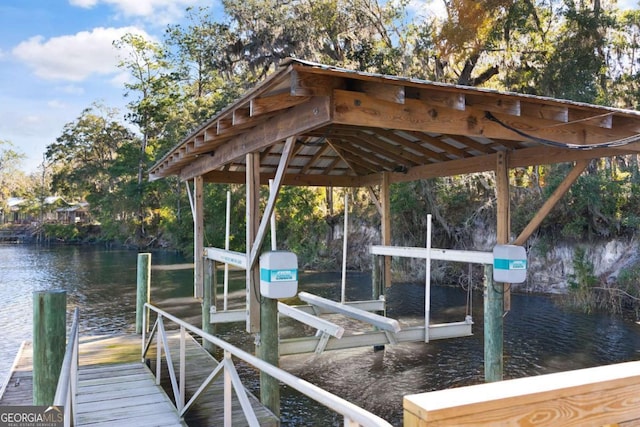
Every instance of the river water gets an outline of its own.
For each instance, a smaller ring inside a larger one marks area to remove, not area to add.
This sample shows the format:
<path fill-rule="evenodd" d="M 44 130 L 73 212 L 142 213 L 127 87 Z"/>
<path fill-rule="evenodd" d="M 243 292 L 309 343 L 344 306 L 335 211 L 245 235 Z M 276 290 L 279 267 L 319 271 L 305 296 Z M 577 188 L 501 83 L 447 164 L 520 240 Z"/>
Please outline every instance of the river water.
<path fill-rule="evenodd" d="M 135 252 L 79 247 L 39 247 L 16 245 L 0 245 L 0 384 L 3 383 L 21 342 L 32 338 L 32 293 L 39 290 L 66 289 L 69 311 L 78 306 L 81 313 L 81 334 L 86 336 L 130 332 L 134 330 L 137 256 Z M 482 294 L 476 293 L 473 298 L 474 336 L 424 343 L 401 344 L 376 352 L 369 348 L 327 352 L 319 356 L 305 355 L 282 357 L 281 364 L 286 370 L 375 413 L 395 425 L 402 425 L 402 396 L 409 394 L 480 383 L 483 379 Z M 512 311 L 505 317 L 505 378 L 515 378 L 640 359 L 640 326 L 631 321 L 602 314 L 589 315 L 560 308 L 550 297 L 526 295 L 512 295 Z M 200 308 L 192 297 L 192 272 L 188 270 L 152 270 L 152 302 L 181 318 L 200 326 Z M 282 426 L 319 426 L 342 425 L 339 417 L 285 387 L 282 391 Z M 387 292 L 388 314 L 404 324 L 418 324 L 423 313 L 424 283 L 403 283 L 393 285 Z M 431 319 L 442 321 L 458 321 L 464 319 L 468 297 L 463 289 L 434 286 L 432 290 Z M 300 289 L 337 300 L 340 295 L 340 276 L 335 273 L 303 273 L 300 278 Z M 368 299 L 370 295 L 370 276 L 362 273 L 348 273 L 347 300 Z M 218 332 L 222 337 L 251 352 L 254 338 L 244 333 L 242 324 L 223 325 Z M 230 307 L 239 304 L 243 297 L 243 275 L 239 273 L 231 283 Z M 154 266 L 183 263 L 178 255 L 153 253 L 152 260 Z M 281 323 L 283 335 L 294 336 L 303 332 L 303 328 L 290 320 Z M 251 369 L 245 369 L 248 387 L 257 393 L 257 381 Z M 360 327 L 346 321 L 347 330 Z"/>

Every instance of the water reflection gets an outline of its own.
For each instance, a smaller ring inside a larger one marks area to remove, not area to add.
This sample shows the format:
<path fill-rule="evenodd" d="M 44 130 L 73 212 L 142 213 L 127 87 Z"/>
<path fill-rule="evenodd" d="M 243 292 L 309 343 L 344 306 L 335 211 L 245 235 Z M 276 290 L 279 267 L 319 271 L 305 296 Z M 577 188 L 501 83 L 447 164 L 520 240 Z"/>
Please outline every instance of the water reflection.
<path fill-rule="evenodd" d="M 87 335 L 133 332 L 135 308 L 136 253 L 128 251 L 107 251 L 91 248 L 60 247 L 51 249 L 22 246 L 0 246 L 0 330 L 4 339 L 0 343 L 0 377 L 2 381 L 22 340 L 31 339 L 32 291 L 59 288 L 67 290 L 69 307 L 81 307 L 81 334 Z M 474 336 L 464 338 L 389 346 L 379 353 L 367 348 L 329 352 L 319 355 L 285 356 L 280 363 L 289 371 L 383 417 L 395 425 L 402 425 L 402 395 L 479 383 L 483 381 L 483 343 L 482 294 L 473 293 Z M 539 296 L 512 295 L 512 311 L 505 318 L 504 344 L 505 352 L 505 378 L 514 378 L 638 359 L 640 345 L 640 326 L 605 315 L 591 315 L 559 309 L 550 298 Z M 177 316 L 200 326 L 200 306 L 192 297 L 193 276 L 190 270 L 152 270 L 152 301 Z M 323 425 L 341 425 L 343 421 L 335 414 L 285 387 L 282 391 L 282 426 Z M 422 323 L 424 288 L 420 282 L 393 285 L 387 292 L 387 313 L 405 325 Z M 466 314 L 467 293 L 461 288 L 432 287 L 431 313 L 433 321 L 461 321 Z M 340 297 L 340 275 L 335 273 L 301 274 L 299 289 L 336 300 Z M 253 351 L 254 338 L 244 332 L 244 324 L 228 324 L 218 327 L 219 335 L 246 350 Z M 368 299 L 371 294 L 370 276 L 362 273 L 350 273 L 348 277 L 347 300 Z M 244 273 L 232 272 L 230 308 L 241 307 L 244 297 Z M 314 331 L 292 320 L 282 320 L 283 336 L 313 335 Z M 153 265 L 181 263 L 185 261 L 173 254 L 152 254 Z M 239 369 L 247 380 L 248 387 L 257 393 L 258 381 L 254 369 L 241 365 Z M 334 316 L 349 332 L 362 327 L 361 323 Z"/>

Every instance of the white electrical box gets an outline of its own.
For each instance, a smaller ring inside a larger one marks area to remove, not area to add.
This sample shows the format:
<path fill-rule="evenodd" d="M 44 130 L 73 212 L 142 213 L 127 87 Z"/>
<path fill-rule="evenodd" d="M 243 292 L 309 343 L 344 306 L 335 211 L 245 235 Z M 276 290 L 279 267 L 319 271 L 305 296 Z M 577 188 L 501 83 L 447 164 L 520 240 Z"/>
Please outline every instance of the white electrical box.
<path fill-rule="evenodd" d="M 260 258 L 260 292 L 262 296 L 273 299 L 294 297 L 297 293 L 298 281 L 298 268 L 297 257 L 294 253 L 285 251 L 275 251 L 262 254 Z"/>
<path fill-rule="evenodd" d="M 496 245 L 493 250 L 494 261 L 493 266 L 493 278 L 495 282 L 510 283 L 521 283 L 526 280 L 527 268 L 527 260 L 525 247 L 513 245 Z"/>

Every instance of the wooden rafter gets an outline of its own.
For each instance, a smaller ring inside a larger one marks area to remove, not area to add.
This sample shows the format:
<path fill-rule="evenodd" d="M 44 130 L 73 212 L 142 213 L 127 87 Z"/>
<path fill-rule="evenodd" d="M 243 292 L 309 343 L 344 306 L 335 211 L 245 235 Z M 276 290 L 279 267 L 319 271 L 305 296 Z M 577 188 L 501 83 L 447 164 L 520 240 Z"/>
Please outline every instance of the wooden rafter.
<path fill-rule="evenodd" d="M 495 153 L 510 151 L 512 164 L 530 165 L 593 158 L 598 156 L 640 152 L 640 125 L 640 113 L 559 100 L 356 72 L 291 59 L 267 80 L 198 128 L 178 146 L 162 158 L 150 171 L 151 180 L 174 174 L 185 180 L 201 175 L 207 180 L 222 182 L 236 180 L 232 172 L 245 170 L 245 153 L 262 152 L 262 171 L 274 175 L 275 168 L 274 158 L 281 154 L 283 140 L 297 134 L 300 140 L 286 174 L 286 180 L 295 175 L 295 182 L 303 182 L 302 175 L 319 175 L 309 179 L 316 185 L 325 175 L 327 182 L 335 182 L 335 176 L 350 175 L 349 182 L 369 182 L 382 172 L 399 170 L 403 173 L 391 173 L 391 181 L 493 170 Z M 562 144 L 592 145 L 621 140 L 622 145 L 610 148 L 598 147 L 588 151 L 563 148 Z M 228 179 L 214 171 L 229 172 Z M 322 144 L 325 138 L 331 138 L 331 144 Z"/>

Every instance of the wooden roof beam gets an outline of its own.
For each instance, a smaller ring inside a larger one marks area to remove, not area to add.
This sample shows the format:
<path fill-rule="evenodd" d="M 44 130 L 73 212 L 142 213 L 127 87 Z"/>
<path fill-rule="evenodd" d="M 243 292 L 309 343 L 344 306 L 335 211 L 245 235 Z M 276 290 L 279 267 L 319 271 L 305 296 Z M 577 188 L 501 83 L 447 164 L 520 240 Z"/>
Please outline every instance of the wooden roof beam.
<path fill-rule="evenodd" d="M 374 135 L 370 135 L 363 132 L 354 132 L 352 138 L 365 144 L 367 144 L 366 148 L 372 151 L 377 152 L 384 156 L 389 158 L 407 167 L 413 166 L 424 162 L 424 159 L 417 155 L 407 152 L 402 146 L 398 146 L 391 143 L 382 141 Z"/>
<path fill-rule="evenodd" d="M 461 93 L 457 93 L 449 91 L 433 89 L 421 89 L 414 87 L 408 87 L 405 89 L 407 98 L 421 100 L 430 105 L 443 107 L 457 110 L 464 111 L 466 107 L 465 95 Z"/>
<path fill-rule="evenodd" d="M 454 160 L 444 163 L 436 163 L 428 165 L 421 165 L 410 169 L 405 173 L 391 173 L 390 178 L 391 183 L 412 181 L 416 180 L 490 171 L 495 169 L 497 153 L 487 155 Z M 571 150 L 547 147 L 536 147 L 513 151 L 509 153 L 509 164 L 511 168 L 568 162 L 612 156 L 620 154 L 616 149 Z"/>
<path fill-rule="evenodd" d="M 356 145 L 352 141 L 338 140 L 332 139 L 332 145 L 334 148 L 338 148 L 342 151 L 351 153 L 358 158 L 352 158 L 351 161 L 361 165 L 374 172 L 378 170 L 378 168 L 371 165 L 371 163 L 389 170 L 393 170 L 396 165 L 390 161 L 381 157 L 374 151 L 365 150 L 360 144 Z"/>
<path fill-rule="evenodd" d="M 221 118 L 217 120 L 217 122 L 216 131 L 218 135 L 224 132 L 224 131 L 233 127 L 233 121 L 231 117 L 221 117 Z"/>
<path fill-rule="evenodd" d="M 375 172 L 375 168 L 374 170 L 369 163 L 363 162 L 358 158 L 354 156 L 349 153 L 342 150 L 341 147 L 335 145 L 333 141 L 327 138 L 327 142 L 333 150 L 348 167 L 357 175 L 366 175 L 371 172 Z"/>
<path fill-rule="evenodd" d="M 535 118 L 555 121 L 565 123 L 569 122 L 569 107 L 562 105 L 552 105 L 527 102 L 521 102 L 521 115 Z"/>
<path fill-rule="evenodd" d="M 465 158 L 471 156 L 465 150 L 457 147 L 449 143 L 445 142 L 440 139 L 442 137 L 434 137 L 421 132 L 413 131 L 408 133 L 414 136 L 419 139 L 419 141 L 426 143 L 439 149 L 443 150 L 444 154 L 444 158 L 441 160 L 447 161 L 452 159 L 445 155 L 449 154 L 459 158 Z"/>
<path fill-rule="evenodd" d="M 513 98 L 497 97 L 486 94 L 466 94 L 466 102 L 467 106 L 486 111 L 501 113 L 517 116 L 521 115 L 521 104 L 520 100 Z"/>
<path fill-rule="evenodd" d="M 306 174 L 311 167 L 320 159 L 329 147 L 329 146 L 325 144 L 321 146 L 320 146 L 316 152 L 313 156 L 305 165 L 301 170 L 301 174 Z"/>
<path fill-rule="evenodd" d="M 352 86 L 353 90 L 365 93 L 375 98 L 399 104 L 404 104 L 405 98 L 405 87 L 403 86 L 363 80 L 355 80 Z"/>
<path fill-rule="evenodd" d="M 364 187 L 370 179 L 369 177 L 363 178 L 363 177 L 347 175 L 323 175 L 319 174 L 311 175 L 288 173 L 283 178 L 283 185 L 294 186 L 324 186 L 347 187 Z M 230 172 L 216 171 L 212 171 L 202 176 L 204 181 L 208 183 L 244 184 L 246 179 L 246 173 L 243 171 Z M 275 172 L 270 173 L 260 173 L 260 180 L 261 185 L 268 185 L 270 179 L 275 178 Z"/>
<path fill-rule="evenodd" d="M 497 150 L 492 149 L 491 145 L 478 142 L 469 137 L 461 135 L 443 135 L 443 138 L 446 138 L 454 140 L 470 148 L 485 154 L 489 154 L 494 152 Z"/>
<path fill-rule="evenodd" d="M 239 107 L 233 111 L 232 120 L 232 125 L 235 126 L 248 122 L 250 118 L 250 107 Z"/>
<path fill-rule="evenodd" d="M 613 125 L 613 112 L 608 112 L 603 114 L 600 112 L 594 112 L 582 110 L 574 109 L 570 109 L 568 113 L 568 121 L 573 123 L 574 122 L 581 122 L 589 125 L 602 127 L 607 129 L 611 129 Z"/>
<path fill-rule="evenodd" d="M 309 130 L 328 124 L 331 120 L 330 101 L 329 97 L 315 97 L 308 102 L 291 108 L 288 114 L 279 115 L 261 123 L 251 130 L 232 138 L 226 143 L 218 147 L 212 156 L 197 159 L 183 169 L 180 174 L 180 180 L 186 180 L 203 174 L 248 153 L 258 151 L 276 142 L 281 141 L 291 136 L 303 134 Z"/>
<path fill-rule="evenodd" d="M 329 175 L 336 167 L 341 161 L 343 161 L 341 157 L 338 156 L 334 158 L 334 159 L 322 172 L 322 174 Z"/>
<path fill-rule="evenodd" d="M 278 93 L 278 94 L 267 96 L 251 99 L 249 106 L 249 115 L 253 117 L 286 109 L 308 101 L 309 97 L 301 96 L 293 96 L 287 93 Z"/>
<path fill-rule="evenodd" d="M 613 141 L 630 136 L 628 131 L 616 131 L 616 128 L 608 129 L 580 124 L 567 123 L 557 127 L 557 122 L 529 117 L 518 117 L 511 114 L 505 114 L 498 118 L 503 124 L 490 119 L 487 115 L 487 105 L 469 107 L 464 111 L 460 111 L 432 106 L 417 100 L 406 99 L 403 108 L 399 109 L 396 104 L 372 98 L 365 94 L 336 90 L 334 94 L 334 123 L 370 127 L 381 127 L 391 129 L 458 135 L 481 136 L 491 139 L 522 140 L 522 136 L 506 127 L 506 125 L 539 138 L 571 144 L 595 144 Z"/>
<path fill-rule="evenodd" d="M 405 147 L 411 151 L 417 152 L 426 159 L 432 159 L 442 161 L 451 160 L 444 153 L 431 150 L 421 145 L 422 137 L 428 136 L 416 131 L 414 136 L 419 140 L 409 140 L 391 131 L 384 129 L 377 129 L 376 132 L 379 136 L 394 142 Z"/>
<path fill-rule="evenodd" d="M 294 65 L 291 74 L 290 96 L 331 96 L 333 89 L 346 88 L 346 83 L 343 78 L 322 74 L 310 73 L 302 67 Z"/>
<path fill-rule="evenodd" d="M 558 202 L 570 188 L 590 163 L 590 159 L 581 159 L 576 162 L 573 168 L 553 193 L 546 201 L 518 236 L 511 244 L 522 246 L 539 226 L 548 215 Z"/>

